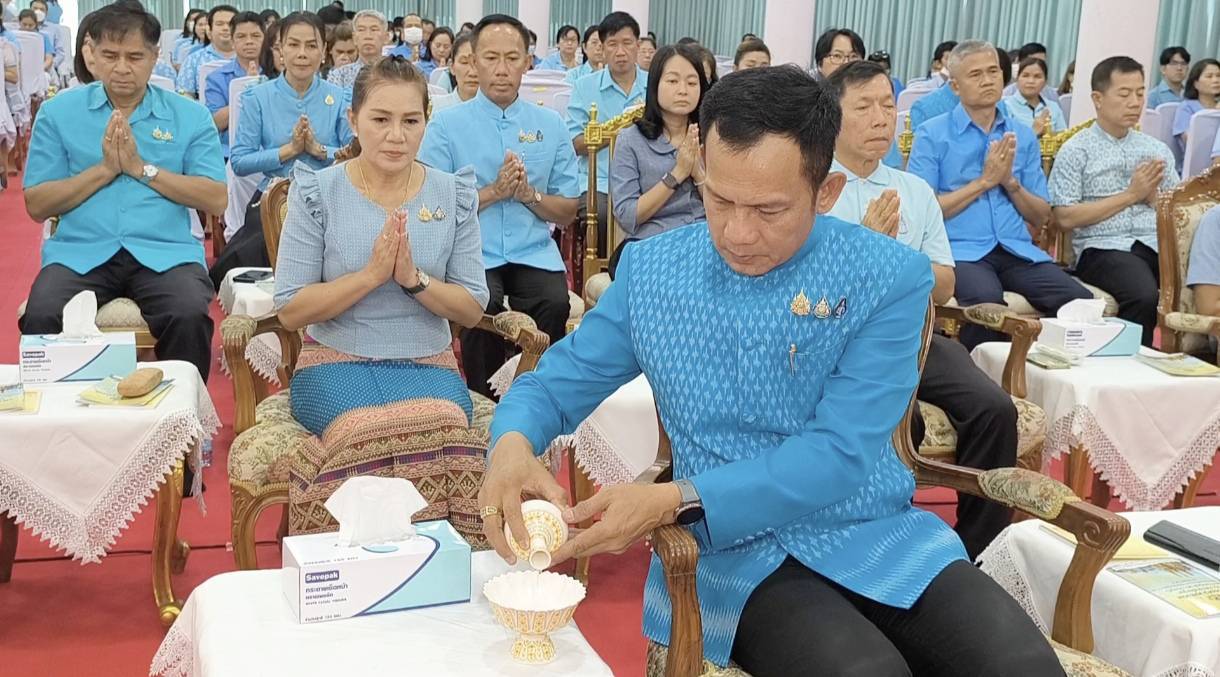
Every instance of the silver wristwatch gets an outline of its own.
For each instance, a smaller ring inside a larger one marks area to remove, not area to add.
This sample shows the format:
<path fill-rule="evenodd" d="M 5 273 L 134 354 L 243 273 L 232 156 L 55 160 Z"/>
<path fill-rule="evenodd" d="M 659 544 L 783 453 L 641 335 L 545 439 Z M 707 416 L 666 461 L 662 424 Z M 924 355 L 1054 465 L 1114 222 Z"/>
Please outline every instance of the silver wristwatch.
<path fill-rule="evenodd" d="M 142 174 L 140 182 L 146 185 L 150 184 L 152 180 L 154 180 L 160 171 L 155 165 L 149 164 L 144 164 L 142 170 Z"/>
<path fill-rule="evenodd" d="M 675 513 L 675 523 L 685 526 L 689 526 L 704 519 L 705 512 L 700 498 L 696 489 L 691 481 L 686 479 L 680 479 L 673 482 L 679 488 L 681 496 L 681 502 Z"/>

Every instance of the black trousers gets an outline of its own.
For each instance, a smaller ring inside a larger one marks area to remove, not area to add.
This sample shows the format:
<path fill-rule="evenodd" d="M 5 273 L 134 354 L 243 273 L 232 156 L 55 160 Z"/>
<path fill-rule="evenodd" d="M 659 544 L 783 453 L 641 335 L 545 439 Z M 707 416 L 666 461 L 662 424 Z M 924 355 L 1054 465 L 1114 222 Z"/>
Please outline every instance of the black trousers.
<path fill-rule="evenodd" d="M 77 293 L 88 290 L 95 292 L 99 308 L 118 297 L 130 298 L 138 305 L 156 341 L 156 354 L 159 360 L 183 360 L 195 365 L 206 382 L 211 364 L 211 343 L 214 327 L 208 308 L 214 293 L 204 267 L 194 263 L 182 264 L 160 273 L 143 266 L 126 250 L 121 249 L 109 261 L 82 275 L 60 264 L 48 265 L 40 271 L 32 286 L 25 313 L 19 322 L 20 331 L 25 334 L 57 333 L 62 330 L 62 307 Z"/>
<path fill-rule="evenodd" d="M 1114 296 L 1119 305 L 1118 317 L 1143 326 L 1142 344 L 1151 348 L 1157 321 L 1157 308 L 1159 296 L 1159 260 L 1157 252 L 1141 242 L 1135 242 L 1129 251 L 1088 248 L 1083 251 L 1076 265 L 1076 274 L 1081 280 L 1105 290 Z"/>
<path fill-rule="evenodd" d="M 1015 466 L 1017 451 L 1017 411 L 1009 395 L 975 366 L 965 348 L 959 343 L 943 336 L 934 334 L 917 394 L 918 399 L 943 409 L 958 436 L 956 463 L 983 470 Z M 1012 510 L 999 504 L 965 494 L 958 493 L 956 529 L 971 559 L 975 559 L 1012 520 Z M 917 449 L 924 437 L 925 426 L 917 408 L 912 427 L 912 437 Z"/>
<path fill-rule="evenodd" d="M 509 264 L 485 271 L 490 297 L 486 310 L 493 315 L 505 311 L 504 299 L 507 295 L 511 309 L 526 314 L 533 318 L 541 331 L 549 335 L 552 345 L 563 338 L 570 309 L 566 277 L 563 272 L 553 272 L 517 264 Z M 498 336 L 478 329 L 461 331 L 462 364 L 469 389 L 491 398 L 492 393 L 487 381 L 504 363 L 508 356 L 508 344 Z"/>
<path fill-rule="evenodd" d="M 1023 295 L 1035 309 L 1046 315 L 1054 315 L 1060 307 L 1072 300 L 1092 298 L 1092 294 L 1053 262 L 1034 263 L 1014 255 L 998 246 L 980 260 L 972 262 L 956 261 L 955 298 L 960 305 L 971 305 L 984 302 L 1003 303 L 1003 293 L 1006 289 Z M 985 341 L 1006 341 L 1006 335 L 978 326 L 968 325 L 961 329 L 960 338 L 968 350 Z"/>
<path fill-rule="evenodd" d="M 247 206 L 244 225 L 235 233 L 209 271 L 213 286 L 218 291 L 227 273 L 234 268 L 243 267 L 269 267 L 270 263 L 266 250 L 265 238 L 262 226 L 260 205 L 263 192 L 259 190 L 253 194 Z"/>
<path fill-rule="evenodd" d="M 932 677 L 1049 677 L 1065 675 L 1049 643 L 1022 609 L 995 581 L 965 561 L 954 562 L 937 576 L 910 610 L 886 606 L 843 588 L 789 558 L 752 592 L 741 615 L 731 657 L 754 677 L 807 675 L 857 677 L 925 676 Z"/>

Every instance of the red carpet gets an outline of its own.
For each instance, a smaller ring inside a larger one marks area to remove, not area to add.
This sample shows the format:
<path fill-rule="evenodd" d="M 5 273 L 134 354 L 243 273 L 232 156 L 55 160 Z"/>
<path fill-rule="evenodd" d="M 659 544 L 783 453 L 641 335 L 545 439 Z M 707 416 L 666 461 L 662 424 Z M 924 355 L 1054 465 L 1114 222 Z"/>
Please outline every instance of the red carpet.
<path fill-rule="evenodd" d="M 101 565 L 83 565 L 67 560 L 24 530 L 11 583 L 0 586 L 0 675 L 28 677 L 80 675 L 131 677 L 144 674 L 163 635 L 152 601 L 150 557 L 153 511 L 148 509 L 129 526 Z M 593 559 L 589 595 L 575 616 L 581 630 L 617 675 L 642 675 L 645 644 L 640 634 L 641 600 L 648 555 L 641 545 L 620 556 L 603 556 Z M 233 397 L 231 383 L 215 368 L 208 388 L 225 425 L 215 440 L 214 465 L 206 471 L 208 515 L 201 515 L 193 502 L 185 505 L 179 534 L 191 544 L 192 552 L 185 572 L 175 578 L 175 592 L 182 600 L 205 578 L 234 569 L 232 554 L 225 548 L 229 537 L 229 499 L 225 474 L 227 450 L 232 438 Z M 0 362 L 15 362 L 18 336 L 13 318 L 37 271 L 40 229 L 24 212 L 18 180 L 13 179 L 8 191 L 0 192 L 0 231 L 6 244 L 0 258 L 0 278 L 7 282 L 0 290 Z M 259 560 L 263 567 L 279 566 L 279 550 L 273 541 L 276 517 L 274 513 L 261 524 Z M 954 496 L 946 490 L 928 490 L 918 496 L 925 506 L 952 521 Z M 1198 502 L 1216 505 L 1220 477 L 1212 476 L 1208 483 L 1209 494 Z"/>

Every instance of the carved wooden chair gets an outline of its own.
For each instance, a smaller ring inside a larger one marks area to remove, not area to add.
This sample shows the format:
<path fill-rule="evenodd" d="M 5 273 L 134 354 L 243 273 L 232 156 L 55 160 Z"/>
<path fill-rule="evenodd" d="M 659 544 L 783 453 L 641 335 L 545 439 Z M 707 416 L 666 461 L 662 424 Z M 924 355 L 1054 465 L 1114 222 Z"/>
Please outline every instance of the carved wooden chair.
<path fill-rule="evenodd" d="M 1158 317 L 1163 348 L 1170 352 L 1204 352 L 1208 350 L 1209 338 L 1220 339 L 1220 317 L 1197 314 L 1192 291 L 1184 285 L 1190 253 L 1196 231 L 1203 214 L 1220 204 L 1220 167 L 1213 166 L 1178 186 L 1173 192 L 1160 196 L 1157 210 L 1160 274 L 1160 297 L 1158 307 Z"/>
<path fill-rule="evenodd" d="M 311 434 L 292 417 L 288 388 L 302 344 L 301 333 L 285 329 L 274 316 L 259 320 L 246 316 L 232 315 L 221 323 L 224 353 L 231 368 L 235 391 L 235 438 L 229 450 L 228 468 L 232 505 L 232 537 L 235 559 L 239 569 L 257 569 L 254 527 L 262 511 L 275 504 L 286 504 L 280 529 L 281 536 L 287 532 L 287 512 L 289 471 L 300 446 L 310 439 Z M 514 378 L 534 368 L 549 343 L 548 335 L 538 330 L 533 320 L 523 313 L 508 311 L 494 316 L 484 315 L 477 326 L 518 346 L 523 354 Z M 254 337 L 263 333 L 276 333 L 281 345 L 280 382 L 285 388 L 268 397 L 265 383 L 259 378 L 245 358 L 246 347 Z M 289 181 L 281 181 L 272 185 L 264 195 L 260 206 L 268 255 L 273 269 L 276 264 L 281 231 L 287 212 Z M 470 392 L 474 406 L 473 427 L 487 435 L 495 404 L 475 392 Z"/>
<path fill-rule="evenodd" d="M 586 197 L 586 214 L 584 224 L 568 230 L 564 248 L 572 268 L 572 278 L 576 294 L 583 299 L 587 307 L 591 308 L 610 283 L 608 268 L 609 259 L 620 242 L 620 232 L 613 214 L 612 197 L 607 185 L 607 241 L 604 248 L 605 256 L 599 255 L 599 230 L 597 196 L 597 179 L 598 153 L 603 147 L 608 149 L 608 162 L 612 163 L 618 134 L 642 118 L 643 106 L 634 107 L 604 122 L 597 122 L 598 112 L 595 104 L 590 107 L 589 120 L 585 127 L 585 143 L 588 149 L 588 183 Z"/>
<path fill-rule="evenodd" d="M 1123 518 L 1079 499 L 1063 483 L 1020 467 L 983 471 L 957 466 L 917 454 L 911 447 L 910 427 L 915 397 L 893 436 L 893 443 L 903 461 L 911 468 L 920 486 L 943 486 L 1001 503 L 1052 523 L 1074 534 L 1079 543 L 1061 584 L 1057 598 L 1050 641 L 1069 677 L 1115 677 L 1127 674 L 1088 654 L 1094 649 L 1091 622 L 1091 596 L 1096 576 L 1130 534 L 1130 524 Z M 703 659 L 701 616 L 695 574 L 699 554 L 697 542 L 686 528 L 669 524 L 652 531 L 651 543 L 663 566 L 672 610 L 671 631 L 668 648 L 649 641 L 646 673 L 647 677 L 749 677 L 736 665 L 720 668 Z M 921 370 L 930 342 L 935 315 L 930 310 L 923 335 L 924 342 L 919 361 Z M 672 457 L 669 440 L 662 427 L 658 456 Z M 658 480 L 669 481 L 669 474 L 664 472 Z"/>

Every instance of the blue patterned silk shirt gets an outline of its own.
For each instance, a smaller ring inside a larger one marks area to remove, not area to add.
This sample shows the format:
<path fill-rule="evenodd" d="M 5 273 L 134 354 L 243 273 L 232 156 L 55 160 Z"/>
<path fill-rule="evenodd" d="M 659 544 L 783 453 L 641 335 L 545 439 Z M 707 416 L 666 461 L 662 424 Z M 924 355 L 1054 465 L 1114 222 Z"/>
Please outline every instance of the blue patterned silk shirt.
<path fill-rule="evenodd" d="M 714 248 L 706 222 L 692 224 L 626 246 L 613 283 L 576 331 L 547 350 L 537 370 L 519 378 L 497 407 L 491 429 L 492 445 L 507 432 L 521 432 L 540 454 L 557 435 L 569 433 L 617 388 L 643 373 L 652 387 L 662 422 L 672 444 L 674 478 L 692 480 L 704 505 L 705 519 L 690 529 L 701 548 L 696 577 L 701 608 L 706 659 L 727 664 L 741 612 L 752 591 L 789 556 L 845 588 L 887 605 L 909 609 L 943 568 L 966 555 L 960 540 L 938 516 L 912 507 L 914 480 L 890 441 L 918 382 L 917 356 L 933 281 L 929 258 L 885 236 L 832 217 L 818 216 L 805 243 L 792 258 L 761 277 L 733 272 Z M 644 633 L 662 645 L 669 642 L 671 611 L 661 566 L 654 554 L 644 592 Z M 800 293 L 815 307 L 800 315 L 791 306 Z"/>

